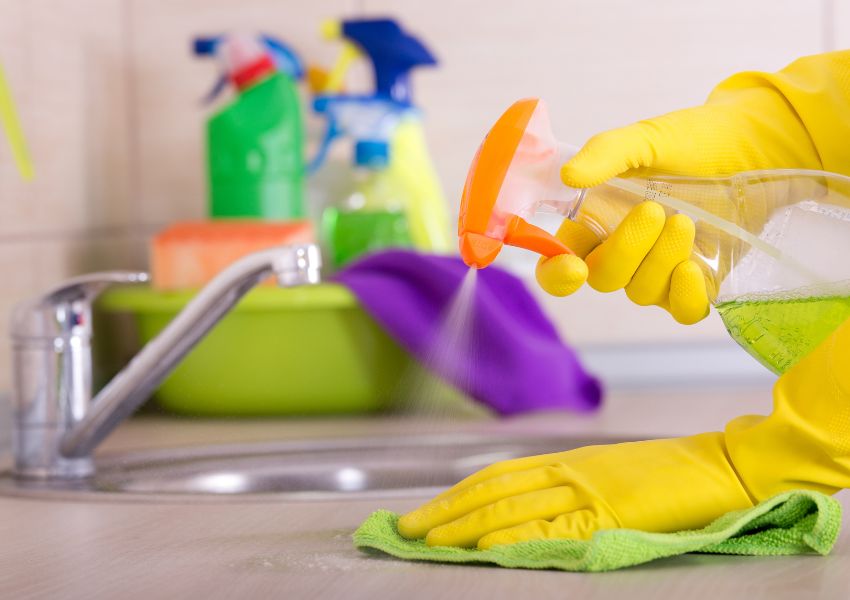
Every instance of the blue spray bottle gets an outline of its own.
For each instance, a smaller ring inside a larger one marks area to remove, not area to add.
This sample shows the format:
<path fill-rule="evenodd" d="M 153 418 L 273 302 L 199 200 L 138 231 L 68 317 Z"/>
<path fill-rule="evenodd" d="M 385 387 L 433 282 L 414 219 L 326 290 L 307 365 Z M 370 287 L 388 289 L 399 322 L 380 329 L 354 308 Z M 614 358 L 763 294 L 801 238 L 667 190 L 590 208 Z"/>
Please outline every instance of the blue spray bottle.
<path fill-rule="evenodd" d="M 315 98 L 315 111 L 327 118 L 328 124 L 325 138 L 312 164 L 313 171 L 324 162 L 328 148 L 333 140 L 345 136 L 353 138 L 355 170 L 364 165 L 358 163 L 357 150 L 364 143 L 377 141 L 387 146 L 386 164 L 381 166 L 381 176 L 396 197 L 404 202 L 402 209 L 408 245 L 427 251 L 446 252 L 453 248 L 446 202 L 428 152 L 422 128 L 421 112 L 412 102 L 410 72 L 414 67 L 436 65 L 436 59 L 419 40 L 402 30 L 398 23 L 390 19 L 360 19 L 331 22 L 324 26 L 325 37 L 345 40 L 345 46 L 338 63 L 331 73 L 329 92 L 338 92 L 341 82 L 341 73 L 359 53 L 368 56 L 373 66 L 375 91 L 362 97 L 328 92 Z M 396 240 L 400 239 L 401 224 L 398 215 L 394 219 Z M 372 247 L 386 246 L 379 240 L 372 240 Z M 333 234 L 326 226 L 326 235 Z"/>

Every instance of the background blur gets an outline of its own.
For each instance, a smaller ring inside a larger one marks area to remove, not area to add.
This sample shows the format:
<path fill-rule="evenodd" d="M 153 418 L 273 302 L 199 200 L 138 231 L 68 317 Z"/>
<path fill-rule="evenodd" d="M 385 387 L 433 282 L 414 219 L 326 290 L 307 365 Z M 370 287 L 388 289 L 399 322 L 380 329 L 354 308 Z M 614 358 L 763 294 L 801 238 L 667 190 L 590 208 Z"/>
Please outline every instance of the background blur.
<path fill-rule="evenodd" d="M 421 69 L 415 76 L 415 94 L 426 112 L 426 128 L 432 153 L 454 212 L 469 162 L 488 127 L 511 102 L 526 95 L 547 99 L 558 138 L 578 144 L 594 133 L 646 117 L 702 102 L 712 86 L 737 70 L 777 70 L 796 57 L 850 46 L 850 6 L 837 0 L 711 0 L 683 2 L 672 0 L 432 1 L 343 0 L 0 0 L 0 57 L 16 99 L 36 167 L 36 181 L 21 183 L 4 141 L 0 147 L 0 336 L 7 339 L 5 319 L 14 303 L 70 275 L 95 269 L 145 267 L 147 238 L 170 221 L 204 216 L 203 123 L 208 112 L 199 103 L 212 78 L 214 67 L 192 58 L 188 44 L 193 35 L 243 28 L 263 30 L 285 38 L 307 62 L 330 65 L 339 48 L 320 39 L 317 28 L 325 17 L 390 14 L 427 42 L 442 63 L 435 69 Z M 589 364 L 614 386 L 707 381 L 716 379 L 769 381 L 769 374 L 730 340 L 716 314 L 697 326 L 683 328 L 658 309 L 638 309 L 620 293 L 603 295 L 583 290 L 576 298 L 544 301 L 566 338 L 577 346 Z M 0 343 L 0 391 L 9 389 L 8 343 Z M 533 262 L 514 256 L 511 265 L 531 279 Z"/>

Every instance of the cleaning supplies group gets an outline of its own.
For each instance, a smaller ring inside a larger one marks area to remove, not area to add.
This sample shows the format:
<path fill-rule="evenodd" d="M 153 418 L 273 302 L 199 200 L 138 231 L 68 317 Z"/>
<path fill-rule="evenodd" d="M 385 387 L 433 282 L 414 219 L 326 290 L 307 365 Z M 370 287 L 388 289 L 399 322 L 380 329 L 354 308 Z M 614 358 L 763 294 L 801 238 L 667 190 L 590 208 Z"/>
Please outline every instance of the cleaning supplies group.
<path fill-rule="evenodd" d="M 531 99 L 516 102 L 501 116 L 482 143 L 472 163 L 462 196 L 458 234 L 462 258 L 471 267 L 484 268 L 494 260 L 504 244 L 530 249 L 542 255 L 537 268 L 537 280 L 550 293 L 561 296 L 572 293 L 585 282 L 603 293 L 623 288 L 636 304 L 662 306 L 681 322 L 694 323 L 707 314 L 709 302 L 714 302 L 733 338 L 760 361 L 778 374 L 786 371 L 823 341 L 850 313 L 850 263 L 833 259 L 850 251 L 850 178 L 825 171 L 780 169 L 745 172 L 723 178 L 661 176 L 613 178 L 586 189 L 571 188 L 562 183 L 561 168 L 575 153 L 574 149 L 555 140 L 543 101 Z M 556 237 L 528 222 L 539 209 L 567 216 Z"/>
<path fill-rule="evenodd" d="M 308 169 L 304 161 L 305 128 L 297 83 L 306 73 L 297 55 L 279 40 L 267 35 L 225 35 L 197 38 L 194 43 L 195 55 L 217 57 L 222 73 L 206 99 L 210 103 L 231 83 L 238 95 L 209 118 L 207 128 L 207 153 L 209 188 L 209 215 L 215 219 L 253 219 L 268 222 L 266 233 L 276 240 L 280 220 L 313 229 L 307 218 L 311 215 L 322 223 L 321 233 L 330 263 L 337 267 L 371 250 L 399 246 L 442 252 L 451 246 L 445 202 L 427 152 L 419 110 L 412 103 L 408 72 L 415 66 L 436 64 L 436 60 L 418 40 L 403 31 L 396 22 L 386 19 L 331 21 L 322 28 L 326 37 L 343 39 L 344 47 L 337 65 L 328 73 L 312 68 L 308 77 L 315 96 L 313 107 L 316 113 L 327 121 L 327 131 Z M 317 182 L 328 175 L 319 173 L 334 139 L 341 137 L 351 138 L 354 169 L 349 173 L 336 173 L 334 185 L 311 185 L 305 195 L 305 180 L 311 172 Z M 366 55 L 374 66 L 375 91 L 367 95 L 353 95 L 342 92 L 346 72 L 353 59 Z M 208 251 L 221 254 L 220 243 Z M 192 240 L 210 239 L 206 232 Z M 256 234 L 261 224 L 254 224 L 250 230 Z M 197 229 L 183 226 L 182 234 Z"/>

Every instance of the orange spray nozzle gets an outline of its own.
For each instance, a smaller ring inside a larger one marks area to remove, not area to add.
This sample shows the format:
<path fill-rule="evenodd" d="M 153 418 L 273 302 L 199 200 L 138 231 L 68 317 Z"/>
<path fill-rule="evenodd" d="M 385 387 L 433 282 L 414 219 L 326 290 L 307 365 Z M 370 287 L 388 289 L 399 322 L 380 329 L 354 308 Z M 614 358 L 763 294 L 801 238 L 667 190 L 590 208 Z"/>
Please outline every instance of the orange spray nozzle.
<path fill-rule="evenodd" d="M 508 224 L 505 237 L 500 239 L 477 233 L 466 231 L 459 236 L 460 255 L 468 266 L 480 269 L 489 266 L 496 258 L 504 245 L 512 246 L 527 249 L 548 257 L 564 254 L 573 254 L 572 250 L 551 234 L 517 216 L 513 216 Z"/>
<path fill-rule="evenodd" d="M 572 252 L 565 244 L 546 231 L 527 222 L 519 215 L 532 212 L 537 199 L 533 197 L 533 190 L 526 190 L 520 178 L 510 178 L 509 174 L 519 152 L 524 161 L 552 161 L 557 152 L 536 134 L 543 120 L 544 130 L 548 128 L 548 118 L 540 100 L 526 99 L 514 103 L 496 122 L 480 146 L 470 167 L 462 195 L 458 228 L 460 252 L 465 263 L 470 267 L 483 268 L 492 263 L 505 244 L 524 248 L 549 256 Z"/>
<path fill-rule="evenodd" d="M 503 241 L 481 234 L 472 232 L 465 232 L 459 236 L 459 242 L 460 254 L 466 265 L 477 269 L 481 269 L 490 265 L 495 259 L 503 247 Z"/>

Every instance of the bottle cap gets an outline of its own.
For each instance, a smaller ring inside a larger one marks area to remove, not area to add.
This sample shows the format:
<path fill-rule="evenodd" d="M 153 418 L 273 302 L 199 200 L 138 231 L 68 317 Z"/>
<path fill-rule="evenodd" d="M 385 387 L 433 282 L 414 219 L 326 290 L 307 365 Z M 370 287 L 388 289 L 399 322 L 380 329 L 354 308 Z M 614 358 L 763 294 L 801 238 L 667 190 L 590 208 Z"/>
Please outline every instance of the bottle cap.
<path fill-rule="evenodd" d="M 355 148 L 355 164 L 359 166 L 363 166 L 376 169 L 382 168 L 387 166 L 389 162 L 389 146 L 387 142 L 381 141 L 361 140 L 356 143 Z"/>
<path fill-rule="evenodd" d="M 240 90 L 244 89 L 275 70 L 274 62 L 269 54 L 260 42 L 254 36 L 242 34 L 228 36 L 223 48 L 223 59 L 232 82 Z"/>

